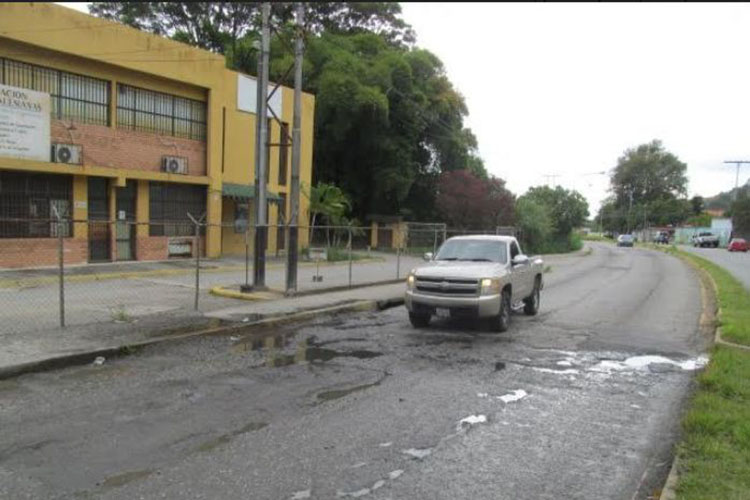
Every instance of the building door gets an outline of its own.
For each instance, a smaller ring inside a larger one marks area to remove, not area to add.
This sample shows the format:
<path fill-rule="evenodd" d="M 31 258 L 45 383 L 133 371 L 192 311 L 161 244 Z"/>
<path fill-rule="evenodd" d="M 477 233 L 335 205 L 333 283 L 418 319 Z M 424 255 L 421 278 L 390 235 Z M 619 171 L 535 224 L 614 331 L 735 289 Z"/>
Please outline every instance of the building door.
<path fill-rule="evenodd" d="M 117 188 L 116 195 L 116 260 L 133 260 L 135 256 L 136 227 L 135 222 L 137 184 L 135 180 L 128 180 L 125 187 L 121 188 Z"/>
<path fill-rule="evenodd" d="M 88 215 L 89 261 L 92 262 L 110 261 L 110 233 L 109 210 L 109 181 L 107 178 L 95 177 L 88 177 Z"/>
<path fill-rule="evenodd" d="M 384 248 L 389 249 L 393 247 L 393 228 L 378 226 L 377 247 L 380 248 Z"/>

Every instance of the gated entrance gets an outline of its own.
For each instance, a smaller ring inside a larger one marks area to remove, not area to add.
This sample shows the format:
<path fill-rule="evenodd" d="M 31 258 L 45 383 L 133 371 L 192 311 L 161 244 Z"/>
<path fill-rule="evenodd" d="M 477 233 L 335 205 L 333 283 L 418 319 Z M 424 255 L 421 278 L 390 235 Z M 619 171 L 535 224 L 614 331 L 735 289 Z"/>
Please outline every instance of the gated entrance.
<path fill-rule="evenodd" d="M 110 250 L 109 196 L 109 179 L 98 177 L 88 177 L 88 215 L 89 261 L 94 262 L 108 261 L 111 259 Z"/>
<path fill-rule="evenodd" d="M 116 260 L 133 260 L 135 256 L 136 228 L 135 221 L 137 185 L 135 180 L 128 180 L 125 187 L 117 189 L 116 202 L 116 213 L 117 219 L 115 224 L 116 230 Z"/>

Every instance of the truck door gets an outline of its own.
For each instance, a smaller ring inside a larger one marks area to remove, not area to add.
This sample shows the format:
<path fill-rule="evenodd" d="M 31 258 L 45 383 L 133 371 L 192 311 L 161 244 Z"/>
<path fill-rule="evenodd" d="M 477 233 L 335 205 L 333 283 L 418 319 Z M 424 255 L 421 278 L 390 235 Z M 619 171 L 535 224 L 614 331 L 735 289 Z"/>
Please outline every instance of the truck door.
<path fill-rule="evenodd" d="M 512 262 L 514 257 L 522 253 L 516 241 L 511 241 L 510 246 L 511 276 L 512 291 L 512 302 L 515 303 L 527 297 L 531 292 L 529 270 L 530 272 L 530 260 L 525 263 L 514 265 Z"/>

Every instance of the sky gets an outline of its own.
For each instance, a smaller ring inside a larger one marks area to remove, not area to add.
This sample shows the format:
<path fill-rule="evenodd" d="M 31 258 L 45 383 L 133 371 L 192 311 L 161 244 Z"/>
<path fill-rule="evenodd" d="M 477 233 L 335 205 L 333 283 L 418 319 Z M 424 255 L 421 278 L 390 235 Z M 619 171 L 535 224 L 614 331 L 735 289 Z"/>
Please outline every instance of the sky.
<path fill-rule="evenodd" d="M 750 32 L 746 31 L 750 17 L 750 4 L 617 3 L 402 3 L 403 18 L 415 28 L 418 46 L 432 51 L 443 61 L 448 77 L 465 98 L 469 112 L 466 122 L 478 138 L 479 152 L 489 172 L 507 181 L 507 187 L 519 196 L 533 185 L 558 185 L 581 192 L 588 200 L 594 216 L 609 187 L 609 176 L 596 173 L 613 169 L 626 149 L 657 139 L 688 165 L 689 195 L 711 196 L 734 187 L 735 167 L 723 164 L 725 160 L 750 160 L 750 66 L 746 63 Z M 740 184 L 750 179 L 750 164 L 741 170 Z M 87 12 L 85 3 L 60 3 Z"/>

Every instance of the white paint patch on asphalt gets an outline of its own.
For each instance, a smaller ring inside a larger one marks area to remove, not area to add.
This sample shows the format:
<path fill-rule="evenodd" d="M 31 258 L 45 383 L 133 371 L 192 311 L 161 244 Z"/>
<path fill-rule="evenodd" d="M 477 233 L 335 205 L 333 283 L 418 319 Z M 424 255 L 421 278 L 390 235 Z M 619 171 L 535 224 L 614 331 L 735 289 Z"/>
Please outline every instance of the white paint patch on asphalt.
<path fill-rule="evenodd" d="M 488 393 L 477 393 L 477 397 L 482 398 L 486 398 L 488 397 Z"/>
<path fill-rule="evenodd" d="M 380 488 L 386 484 L 385 480 L 381 480 L 383 479 L 376 481 L 371 488 L 372 491 L 375 491 Z"/>
<path fill-rule="evenodd" d="M 572 362 L 572 358 L 567 358 L 564 360 L 558 361 L 556 364 L 559 366 L 569 367 L 573 365 Z"/>
<path fill-rule="evenodd" d="M 379 447 L 389 447 L 394 443 L 390 442 L 379 443 Z"/>
<path fill-rule="evenodd" d="M 291 498 L 291 500 L 301 500 L 311 498 L 311 491 L 309 488 L 308 490 L 304 490 L 296 492 L 295 492 Z"/>
<path fill-rule="evenodd" d="M 508 403 L 517 401 L 527 396 L 528 394 L 525 390 L 519 389 L 508 394 L 497 397 L 505 403 Z"/>
<path fill-rule="evenodd" d="M 362 497 L 371 493 L 370 488 L 365 488 L 352 492 L 337 491 L 337 497 L 348 497 L 357 498 Z"/>
<path fill-rule="evenodd" d="M 401 476 L 402 475 L 404 471 L 399 469 L 400 470 L 396 470 L 389 472 L 388 476 L 390 480 L 394 480 Z"/>
<path fill-rule="evenodd" d="M 352 469 L 360 468 L 366 465 L 366 462 L 360 462 L 351 466 Z"/>
<path fill-rule="evenodd" d="M 554 369 L 546 368 L 533 367 L 533 370 L 544 373 L 551 373 L 561 375 L 566 375 L 579 374 L 580 372 L 579 370 L 570 368 L 571 369 L 558 370 Z"/>
<path fill-rule="evenodd" d="M 403 453 L 417 459 L 422 459 L 428 456 L 432 453 L 432 448 L 420 449 L 412 448 L 407 450 L 402 450 L 402 454 Z"/>
<path fill-rule="evenodd" d="M 682 370 L 691 371 L 704 367 L 708 361 L 707 356 L 702 356 L 682 361 L 676 361 L 663 356 L 653 355 L 631 356 L 623 361 L 604 360 L 594 366 L 589 370 L 593 371 L 607 373 L 611 373 L 615 371 L 620 372 L 631 370 L 643 370 L 648 368 L 652 364 L 669 364 L 680 367 Z"/>
<path fill-rule="evenodd" d="M 459 431 L 466 427 L 470 427 L 477 424 L 482 423 L 486 423 L 488 418 L 484 415 L 471 415 L 464 418 L 459 421 L 457 425 L 457 431 Z"/>

